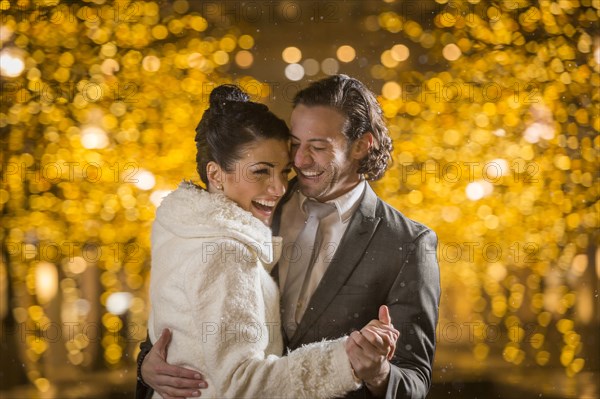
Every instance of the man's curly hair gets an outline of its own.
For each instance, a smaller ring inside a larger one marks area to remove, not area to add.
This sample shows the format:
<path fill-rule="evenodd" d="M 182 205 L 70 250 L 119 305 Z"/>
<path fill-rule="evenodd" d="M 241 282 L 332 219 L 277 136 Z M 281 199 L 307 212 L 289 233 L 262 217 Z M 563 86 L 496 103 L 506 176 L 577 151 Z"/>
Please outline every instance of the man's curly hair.
<path fill-rule="evenodd" d="M 370 132 L 374 138 L 374 144 L 367 156 L 360 161 L 358 173 L 363 174 L 367 180 L 377 180 L 382 177 L 391 162 L 392 141 L 389 135 L 388 130 L 384 122 L 381 108 L 374 95 L 366 86 L 359 81 L 346 75 L 339 74 L 313 83 L 297 93 L 294 99 L 294 107 L 301 104 L 307 106 L 330 106 L 345 115 L 346 121 L 343 132 L 348 140 L 349 145 L 364 134 Z"/>

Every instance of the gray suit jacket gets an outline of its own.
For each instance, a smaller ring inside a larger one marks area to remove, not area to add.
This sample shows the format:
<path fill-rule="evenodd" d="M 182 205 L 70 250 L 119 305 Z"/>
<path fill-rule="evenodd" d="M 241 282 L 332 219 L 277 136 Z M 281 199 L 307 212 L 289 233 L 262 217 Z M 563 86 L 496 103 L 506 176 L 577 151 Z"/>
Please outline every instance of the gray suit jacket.
<path fill-rule="evenodd" d="M 435 339 L 440 293 L 439 267 L 436 254 L 437 238 L 434 232 L 425 226 L 409 219 L 377 197 L 368 184 L 361 204 L 353 216 L 330 265 L 313 295 L 295 334 L 288 338 L 287 346 L 292 350 L 304 344 L 325 339 L 332 339 L 362 328 L 372 319 L 377 318 L 379 307 L 384 304 L 389 307 L 393 325 L 401 332 L 394 358 L 386 398 L 420 398 L 426 396 L 430 387 L 435 347 Z M 371 397 L 370 392 L 365 388 L 350 394 L 346 398 L 360 398 Z M 281 205 L 274 217 L 273 230 L 276 235 L 281 222 Z M 273 270 L 273 277 L 278 278 L 278 267 Z"/>

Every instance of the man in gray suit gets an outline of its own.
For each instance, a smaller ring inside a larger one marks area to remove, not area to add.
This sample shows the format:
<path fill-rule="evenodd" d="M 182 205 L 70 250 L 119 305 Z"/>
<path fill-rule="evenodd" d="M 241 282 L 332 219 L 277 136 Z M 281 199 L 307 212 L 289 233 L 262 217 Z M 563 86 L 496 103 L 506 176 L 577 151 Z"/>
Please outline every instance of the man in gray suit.
<path fill-rule="evenodd" d="M 379 180 L 390 162 L 392 146 L 380 107 L 372 93 L 358 80 L 340 74 L 314 83 L 296 95 L 291 119 L 292 155 L 297 176 L 293 181 L 273 220 L 273 231 L 284 238 L 284 255 L 273 272 L 282 290 L 282 317 L 288 348 L 292 350 L 307 343 L 338 337 L 359 329 L 377 316 L 380 305 L 387 305 L 395 328 L 401 332 L 395 353 L 391 361 L 377 351 L 377 345 L 355 331 L 347 345 L 356 373 L 364 382 L 363 388 L 350 394 L 348 398 L 382 397 L 391 398 L 417 398 L 426 396 L 430 387 L 440 293 L 439 270 L 436 253 L 437 237 L 430 229 L 407 218 L 377 197 L 365 180 Z M 138 397 L 144 397 L 146 383 L 167 397 L 193 396 L 203 384 L 196 372 L 169 365 L 164 361 L 170 335 L 166 333 L 149 353 L 152 344 L 143 343 L 139 359 Z M 306 202 L 314 201 L 331 205 L 331 210 L 321 215 L 313 255 L 300 284 L 294 267 L 297 257 L 293 248 L 308 245 L 300 242 L 306 219 Z"/>

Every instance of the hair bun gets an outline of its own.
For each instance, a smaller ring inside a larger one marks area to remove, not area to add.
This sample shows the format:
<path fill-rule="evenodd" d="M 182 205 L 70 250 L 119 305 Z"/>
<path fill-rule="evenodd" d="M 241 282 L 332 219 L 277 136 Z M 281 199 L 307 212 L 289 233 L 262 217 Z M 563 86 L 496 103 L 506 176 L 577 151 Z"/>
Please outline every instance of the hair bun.
<path fill-rule="evenodd" d="M 226 84 L 219 86 L 212 90 L 209 99 L 210 109 L 220 112 L 224 106 L 228 102 L 248 102 L 250 98 L 247 93 L 246 93 L 236 85 Z"/>

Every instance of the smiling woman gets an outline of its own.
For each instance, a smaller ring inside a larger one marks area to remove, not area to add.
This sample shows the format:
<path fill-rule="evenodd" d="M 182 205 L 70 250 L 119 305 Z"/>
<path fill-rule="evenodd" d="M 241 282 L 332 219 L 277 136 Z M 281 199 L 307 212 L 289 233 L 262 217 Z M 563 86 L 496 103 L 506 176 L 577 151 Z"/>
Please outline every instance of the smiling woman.
<path fill-rule="evenodd" d="M 248 101 L 248 95 L 233 85 L 221 85 L 211 93 L 210 102 L 211 106 L 205 113 L 196 130 L 197 158 L 198 173 L 210 193 L 222 193 L 244 210 L 249 212 L 264 223 L 270 225 L 273 211 L 276 205 L 286 191 L 291 164 L 289 153 L 289 131 L 285 123 L 270 112 L 265 105 Z"/>

